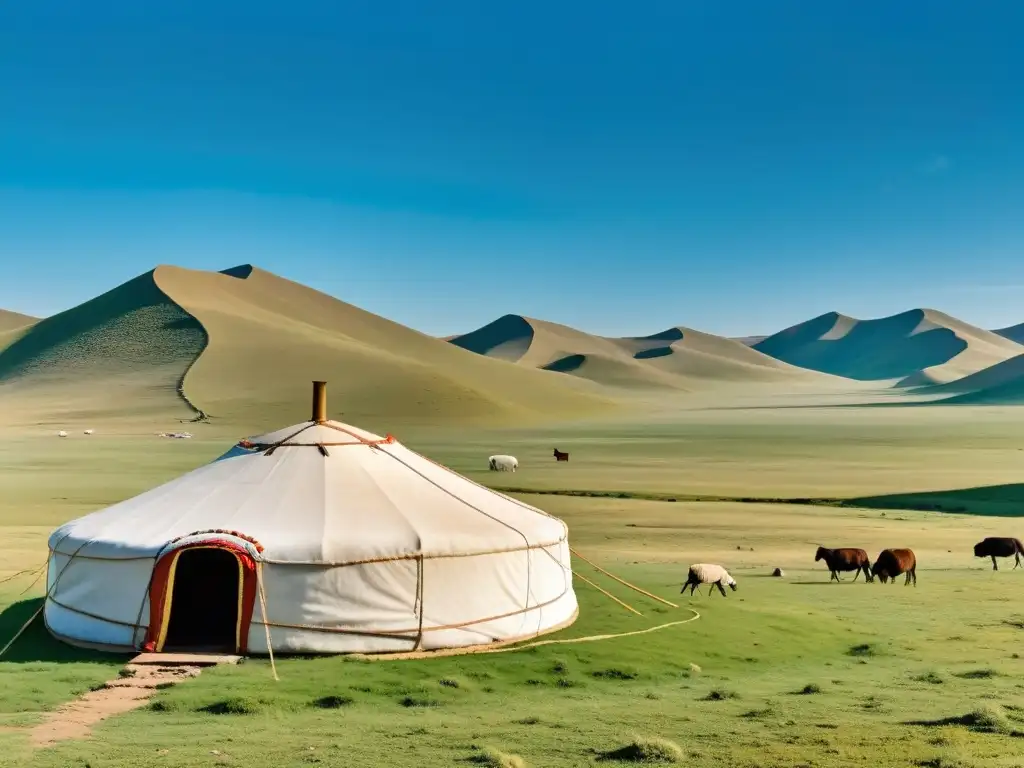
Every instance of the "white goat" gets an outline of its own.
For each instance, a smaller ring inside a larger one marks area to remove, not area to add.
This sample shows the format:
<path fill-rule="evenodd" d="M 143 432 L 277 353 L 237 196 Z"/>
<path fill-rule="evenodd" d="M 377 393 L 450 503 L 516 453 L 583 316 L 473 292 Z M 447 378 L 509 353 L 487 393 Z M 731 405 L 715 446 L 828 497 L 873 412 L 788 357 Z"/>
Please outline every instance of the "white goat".
<path fill-rule="evenodd" d="M 58 437 L 62 437 L 63 438 L 68 436 L 67 432 L 63 430 L 59 430 L 57 434 Z"/>
<path fill-rule="evenodd" d="M 488 458 L 490 471 L 510 471 L 514 473 L 518 466 L 518 461 L 514 456 L 506 455 L 495 455 Z"/>
<path fill-rule="evenodd" d="M 691 596 L 699 584 L 712 584 L 712 589 L 709 595 L 717 587 L 723 596 L 728 596 L 722 584 L 729 586 L 734 592 L 737 588 L 736 581 L 731 577 L 724 567 L 714 564 L 697 563 L 689 566 L 688 578 L 681 590 L 682 594 L 689 586 Z"/>

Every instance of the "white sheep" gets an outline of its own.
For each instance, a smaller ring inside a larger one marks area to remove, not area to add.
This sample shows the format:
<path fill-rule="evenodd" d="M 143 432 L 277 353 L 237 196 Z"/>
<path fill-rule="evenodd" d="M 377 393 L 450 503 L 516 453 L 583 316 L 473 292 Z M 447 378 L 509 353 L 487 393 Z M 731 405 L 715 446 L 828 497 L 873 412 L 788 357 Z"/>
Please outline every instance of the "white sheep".
<path fill-rule="evenodd" d="M 712 593 L 716 587 L 723 596 L 728 596 L 722 584 L 729 586 L 734 592 L 737 588 L 736 581 L 731 577 L 724 567 L 714 564 L 699 563 L 689 566 L 688 578 L 681 590 L 682 594 L 689 586 L 691 596 L 699 584 L 712 584 Z"/>
<path fill-rule="evenodd" d="M 518 466 L 518 461 L 514 456 L 506 455 L 495 455 L 488 458 L 490 471 L 510 471 L 514 473 Z"/>
<path fill-rule="evenodd" d="M 57 432 L 57 436 L 60 437 L 64 438 L 68 436 L 68 435 L 67 431 L 61 430 Z"/>
<path fill-rule="evenodd" d="M 85 430 L 84 430 L 83 434 L 88 435 L 93 435 L 95 430 L 91 429 L 87 429 Z"/>

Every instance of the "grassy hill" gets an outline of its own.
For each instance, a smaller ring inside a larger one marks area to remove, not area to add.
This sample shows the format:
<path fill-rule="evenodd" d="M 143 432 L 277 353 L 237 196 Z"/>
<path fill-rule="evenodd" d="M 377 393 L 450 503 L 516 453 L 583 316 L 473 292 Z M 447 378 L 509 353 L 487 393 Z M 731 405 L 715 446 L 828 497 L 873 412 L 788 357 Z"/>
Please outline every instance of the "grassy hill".
<path fill-rule="evenodd" d="M 507 315 L 472 332 L 449 339 L 451 344 L 486 357 L 515 363 L 521 367 L 559 372 L 620 389 L 693 391 L 724 382 L 761 383 L 827 379 L 761 353 L 739 340 L 724 338 L 678 326 L 646 337 L 609 338 L 590 334 L 564 325 L 516 315 Z"/>
<path fill-rule="evenodd" d="M 161 266 L 77 307 L 43 320 L 11 339 L 0 352 L 0 398 L 7 402 L 5 423 L 65 425 L 114 420 L 164 429 L 202 409 L 217 423 L 255 429 L 308 418 L 308 385 L 312 378 L 329 380 L 332 414 L 384 429 L 398 421 L 500 422 L 585 415 L 615 406 L 593 386 L 541 371 L 528 371 L 474 355 L 301 285 L 248 266 L 214 273 Z"/>
<path fill-rule="evenodd" d="M 915 309 L 903 313 L 875 320 L 861 320 L 832 312 L 786 329 L 755 344 L 754 349 L 797 366 L 862 381 L 890 381 L 902 387 L 913 387 L 953 381 L 1004 361 L 1024 352 L 1024 347 L 1009 339 L 973 326 L 931 309 Z"/>
<path fill-rule="evenodd" d="M 177 393 L 181 377 L 205 345 L 206 336 L 200 324 L 175 304 L 157 287 L 152 270 L 76 307 L 40 321 L 16 335 L 0 352 L 0 396 L 9 407 L 4 407 L 5 422 L 55 424 L 82 422 L 113 418 L 187 417 L 193 412 Z"/>
<path fill-rule="evenodd" d="M 545 419 L 586 415 L 613 406 L 592 387 L 541 371 L 528 371 L 483 358 L 299 284 L 247 265 L 217 274 L 163 266 L 155 271 L 155 280 L 162 291 L 204 327 L 209 337 L 207 348 L 185 376 L 184 391 L 191 400 L 215 418 L 251 425 L 273 425 L 308 418 L 308 385 L 311 379 L 328 380 L 331 413 L 372 428 L 386 429 L 396 421 L 511 422 L 532 418 Z"/>

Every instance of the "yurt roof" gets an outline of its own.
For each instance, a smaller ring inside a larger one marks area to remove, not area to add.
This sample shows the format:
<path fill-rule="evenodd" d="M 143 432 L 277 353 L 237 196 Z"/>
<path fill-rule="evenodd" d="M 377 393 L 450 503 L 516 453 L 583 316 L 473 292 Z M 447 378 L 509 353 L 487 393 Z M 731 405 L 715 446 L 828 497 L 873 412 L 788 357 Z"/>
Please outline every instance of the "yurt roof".
<path fill-rule="evenodd" d="M 484 487 L 408 449 L 391 436 L 382 437 L 350 425 L 327 419 L 322 387 L 311 420 L 242 441 L 218 459 L 144 493 L 61 526 L 50 536 L 50 549 L 69 555 L 117 559 L 155 556 L 173 540 L 202 530 L 233 530 L 257 540 L 264 547 L 263 558 L 270 562 L 318 565 L 429 557 L 462 557 L 502 551 L 527 550 L 563 541 L 567 535 L 565 523 L 538 509 Z"/>

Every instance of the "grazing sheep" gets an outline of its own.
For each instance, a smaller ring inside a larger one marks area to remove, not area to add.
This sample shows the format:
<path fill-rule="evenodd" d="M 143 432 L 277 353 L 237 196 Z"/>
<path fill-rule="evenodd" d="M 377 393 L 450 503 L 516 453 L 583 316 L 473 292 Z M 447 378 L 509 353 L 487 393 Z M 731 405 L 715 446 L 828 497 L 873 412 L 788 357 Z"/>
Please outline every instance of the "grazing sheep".
<path fill-rule="evenodd" d="M 815 562 L 824 559 L 830 570 L 831 575 L 830 580 L 840 581 L 838 573 L 843 572 L 855 571 L 854 581 L 856 581 L 862 570 L 868 583 L 872 581 L 872 576 L 869 569 L 870 561 L 865 550 L 857 548 L 848 548 L 830 549 L 819 546 L 815 556 Z"/>
<path fill-rule="evenodd" d="M 912 581 L 916 588 L 916 557 L 911 549 L 886 549 L 881 552 L 877 560 L 871 567 L 873 575 L 878 577 L 884 585 L 890 578 L 895 584 L 896 576 L 906 573 L 905 585 L 909 585 Z"/>
<path fill-rule="evenodd" d="M 722 584 L 729 586 L 734 592 L 737 588 L 736 582 L 721 565 L 700 563 L 689 566 L 688 577 L 681 590 L 682 594 L 689 586 L 691 597 L 698 585 L 703 583 L 713 585 L 710 594 L 717 588 L 723 596 L 728 596 Z"/>
<path fill-rule="evenodd" d="M 68 436 L 67 432 L 63 430 L 61 430 L 57 432 L 57 436 L 63 438 Z"/>
<path fill-rule="evenodd" d="M 490 471 L 509 471 L 514 473 L 518 466 L 518 461 L 514 456 L 506 455 L 495 455 L 488 458 Z"/>
<path fill-rule="evenodd" d="M 1024 546 L 1019 539 L 1007 537 L 987 537 L 974 546 L 974 556 L 979 557 L 991 557 L 993 565 L 993 570 L 998 570 L 996 558 L 1015 556 L 1015 569 L 1021 565 L 1020 555 L 1024 553 Z"/>
<path fill-rule="evenodd" d="M 93 435 L 95 430 L 91 429 L 87 429 L 85 430 L 84 430 L 83 434 L 88 435 Z"/>

